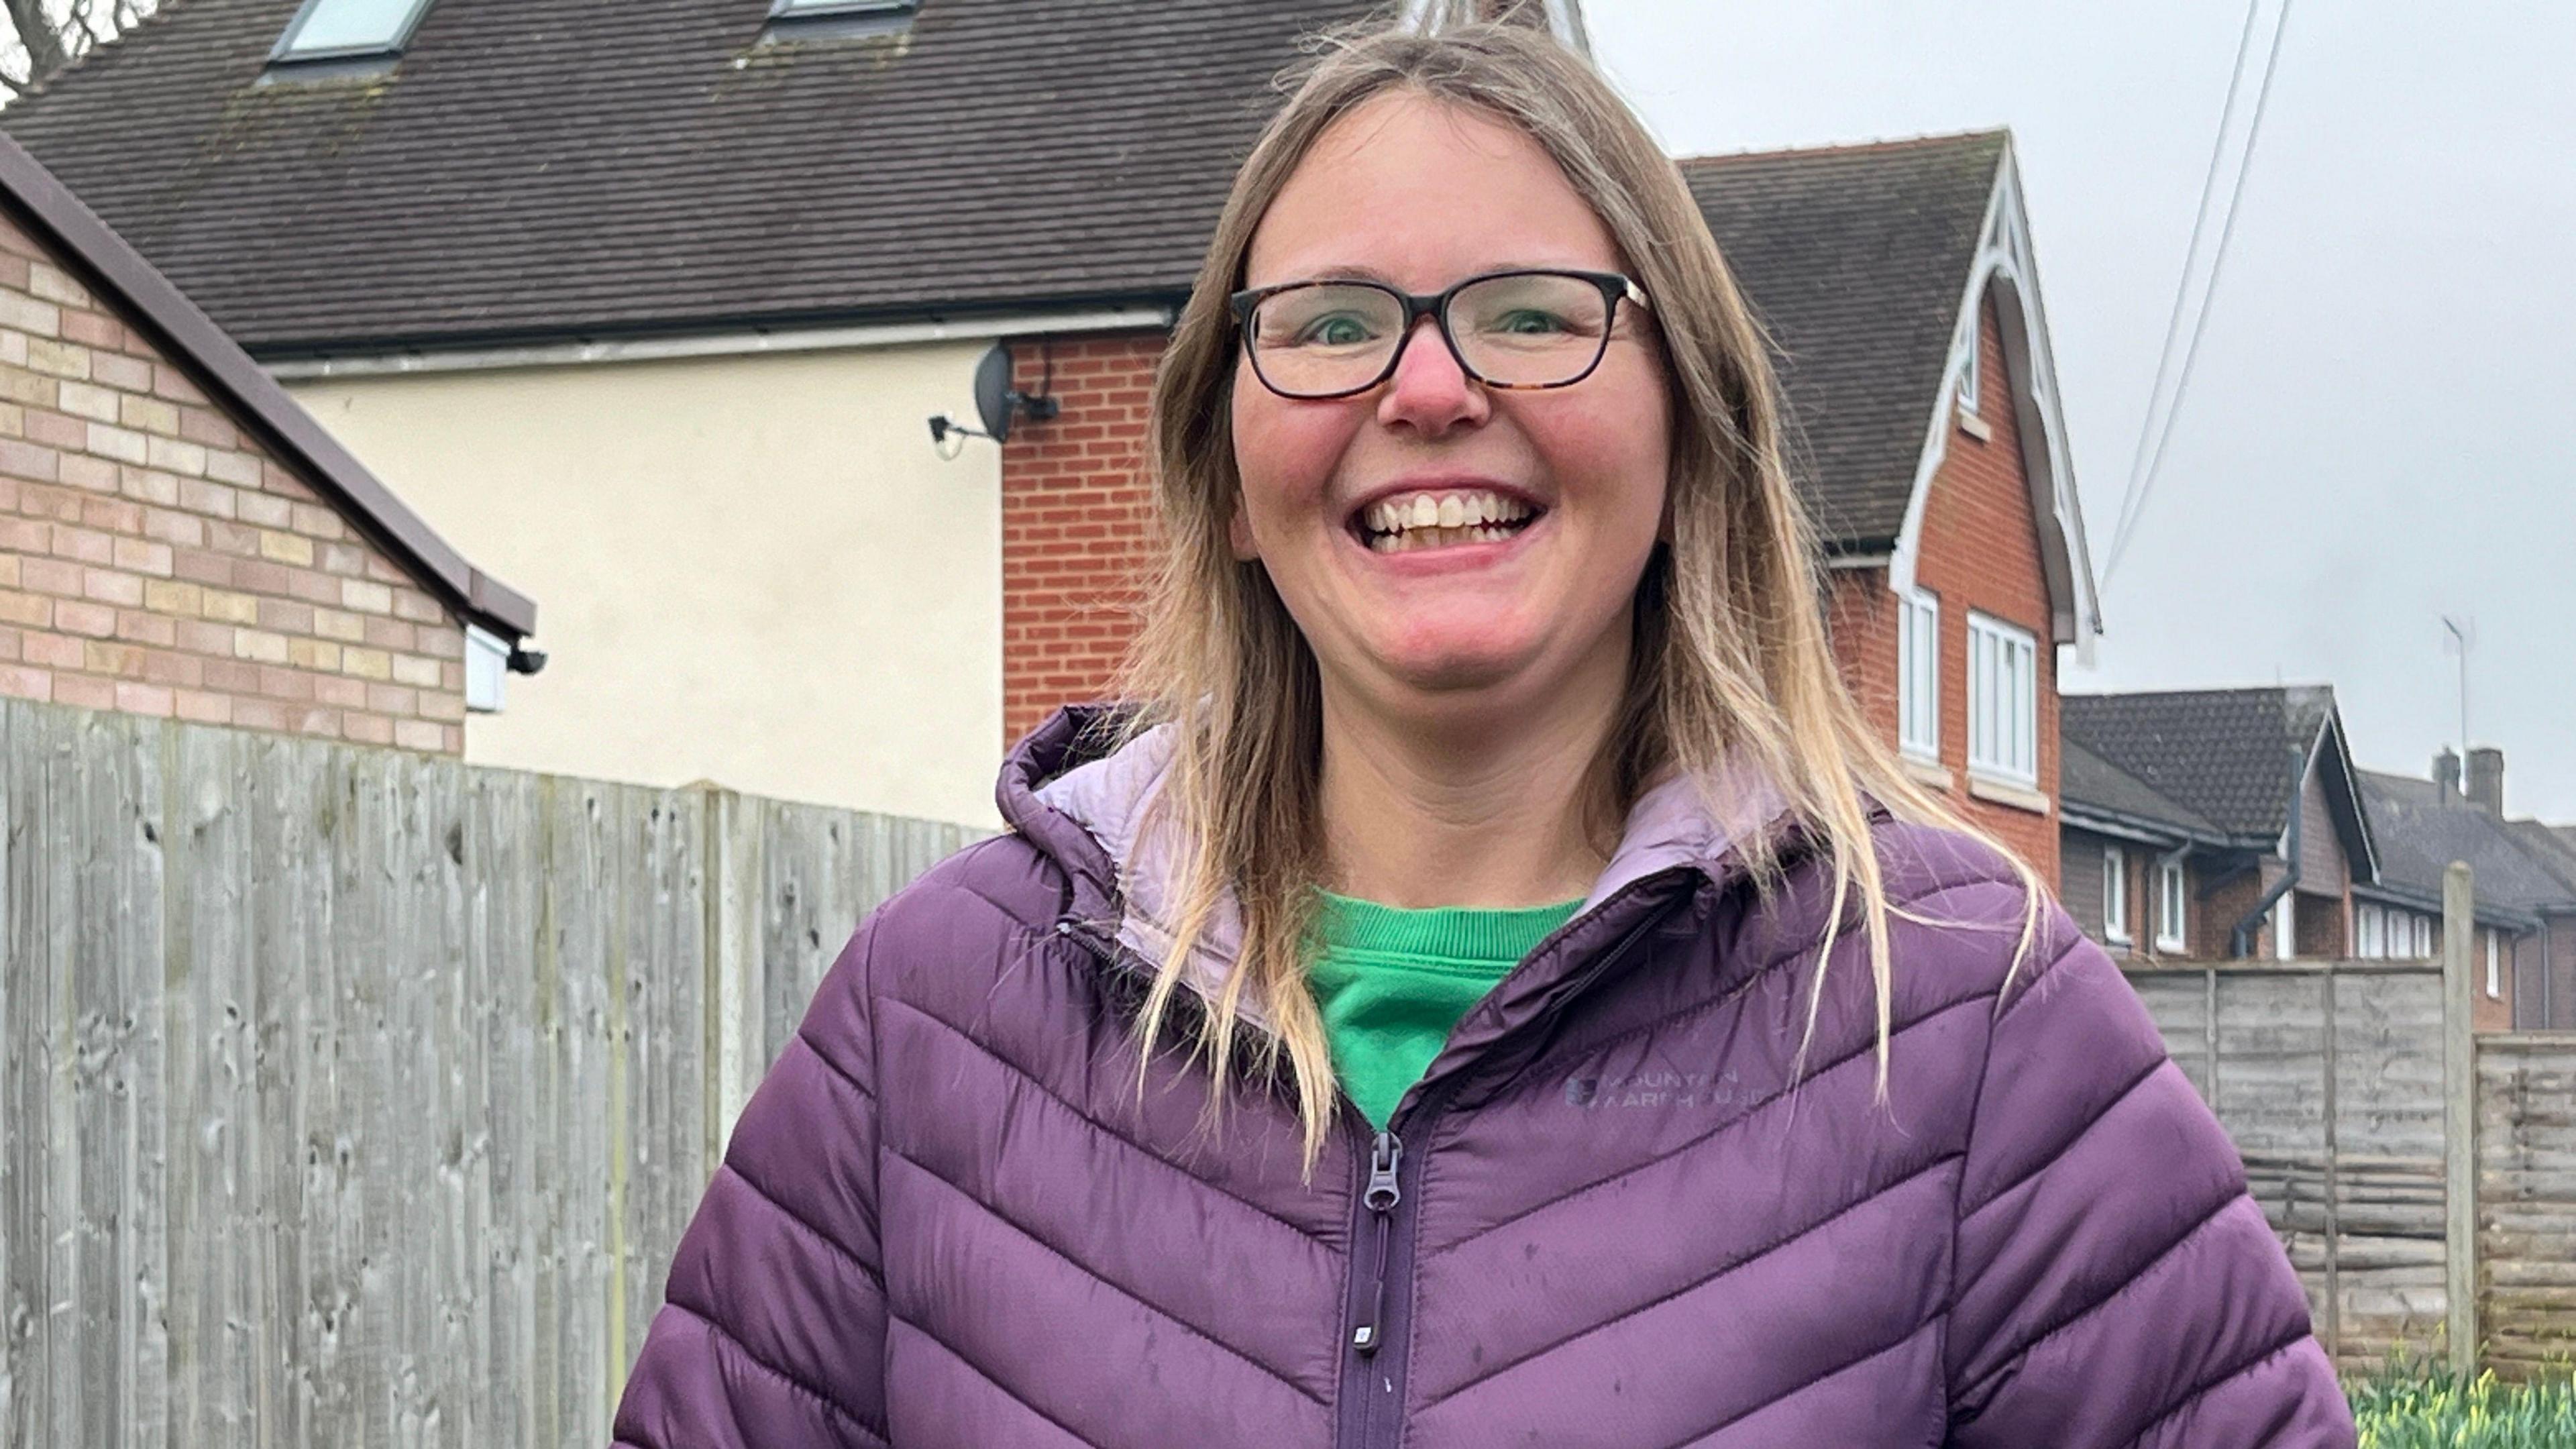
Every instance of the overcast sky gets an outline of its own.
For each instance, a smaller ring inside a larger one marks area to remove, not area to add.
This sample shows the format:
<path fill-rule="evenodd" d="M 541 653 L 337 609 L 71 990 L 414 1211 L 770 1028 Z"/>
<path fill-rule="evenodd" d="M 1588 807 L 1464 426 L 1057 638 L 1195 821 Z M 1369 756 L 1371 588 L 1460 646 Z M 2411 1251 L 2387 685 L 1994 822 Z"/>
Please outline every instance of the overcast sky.
<path fill-rule="evenodd" d="M 2436 7 L 2407 0 L 2305 0 L 2293 8 L 2240 219 L 2169 453 L 2129 553 L 2109 583 L 2095 669 L 2066 669 L 2068 691 L 2330 681 L 2362 765 L 2420 775 L 2460 726 L 2455 664 L 2444 654 L 2441 614 L 2475 616 L 2468 728 L 2506 751 L 2508 809 L 2576 823 L 2576 157 L 2576 7 L 2554 0 Z M 1671 148 L 1685 154 L 2013 127 L 2097 572 L 2106 561 L 2245 13 L 2242 0 L 2161 0 L 2151 7 L 1998 0 L 1972 7 L 1921 0 L 1586 0 L 1596 51 Z M 2265 0 L 2255 62 L 2279 0 Z"/>

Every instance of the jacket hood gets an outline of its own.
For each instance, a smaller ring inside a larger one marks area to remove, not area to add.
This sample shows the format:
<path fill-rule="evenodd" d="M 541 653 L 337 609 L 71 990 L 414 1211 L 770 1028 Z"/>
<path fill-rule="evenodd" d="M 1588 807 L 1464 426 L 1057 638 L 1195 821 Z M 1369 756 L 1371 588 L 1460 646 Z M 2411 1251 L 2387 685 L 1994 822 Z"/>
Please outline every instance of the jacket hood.
<path fill-rule="evenodd" d="M 1184 891 L 1181 841 L 1167 819 L 1147 815 L 1171 762 L 1174 744 L 1171 725 L 1156 726 L 1122 747 L 1109 748 L 1128 712 L 1125 706 L 1091 705 L 1062 708 L 1011 752 L 999 782 L 996 801 L 1006 823 L 1064 868 L 1070 883 L 1066 913 L 1114 930 L 1116 942 L 1157 967 L 1169 956 Z M 1687 777 L 1674 775 L 1650 787 L 1630 809 L 1619 844 L 1572 919 L 1550 939 L 1566 948 L 1552 952 L 1554 971 L 1515 971 L 1506 985 L 1539 992 L 1587 953 L 1579 947 L 1614 937 L 1632 912 L 1609 908 L 1642 893 L 1629 889 L 1651 878 L 1691 873 L 1717 883 L 1741 871 L 1739 845 L 1789 822 L 1783 798 L 1767 779 L 1750 769 L 1730 768 L 1703 792 Z M 1243 937 L 1240 911 L 1230 895 L 1221 899 L 1180 975 L 1199 996 L 1213 1001 L 1230 971 Z M 1256 1003 L 1246 1000 L 1238 1010 L 1267 1030 Z"/>

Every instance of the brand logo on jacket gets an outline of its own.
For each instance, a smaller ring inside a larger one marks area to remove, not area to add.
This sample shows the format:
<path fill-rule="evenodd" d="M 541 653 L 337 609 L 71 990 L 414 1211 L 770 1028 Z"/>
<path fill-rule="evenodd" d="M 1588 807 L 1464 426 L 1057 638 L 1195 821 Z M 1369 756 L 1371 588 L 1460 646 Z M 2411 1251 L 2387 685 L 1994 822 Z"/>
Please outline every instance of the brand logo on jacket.
<path fill-rule="evenodd" d="M 1666 1069 L 1648 1069 L 1632 1073 L 1570 1077 L 1562 1092 L 1566 1105 L 1585 1110 L 1651 1108 L 1680 1109 L 1733 1104 L 1739 1100 L 1736 1072 L 1688 1072 Z"/>

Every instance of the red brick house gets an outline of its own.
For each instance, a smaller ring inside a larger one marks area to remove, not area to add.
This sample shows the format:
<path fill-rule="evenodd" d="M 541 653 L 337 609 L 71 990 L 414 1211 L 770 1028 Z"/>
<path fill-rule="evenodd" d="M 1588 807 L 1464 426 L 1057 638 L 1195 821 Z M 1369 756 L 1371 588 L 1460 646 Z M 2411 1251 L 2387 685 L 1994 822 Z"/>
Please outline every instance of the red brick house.
<path fill-rule="evenodd" d="M 2355 893 L 2381 877 L 2381 851 L 2331 687 L 2287 687 L 2065 696 L 2061 702 L 2063 742 L 2062 899 L 2082 927 L 2116 954 L 2173 959 L 2340 957 L 2354 954 Z M 2432 934 L 2416 930 L 2407 942 L 2431 950 Z"/>
<path fill-rule="evenodd" d="M 2429 780 L 2364 770 L 2360 784 L 2383 860 L 2377 878 L 2355 884 L 2355 954 L 2365 957 L 2424 955 L 2438 948 L 2438 924 L 2445 871 L 2452 860 L 2471 866 L 2476 928 L 2472 949 L 2474 1019 L 2479 1029 L 2576 1030 L 2576 831 L 2507 816 L 2503 751 L 2480 746 L 2469 751 L 2464 782 L 2461 757 L 2447 749 L 2437 754 Z"/>
<path fill-rule="evenodd" d="M 469 565 L 340 447 L 197 309 L 14 142 L 0 137 L 0 613 L 0 695 L 453 754 L 461 753 L 469 704 L 496 708 L 500 675 L 535 627 L 532 603 Z"/>

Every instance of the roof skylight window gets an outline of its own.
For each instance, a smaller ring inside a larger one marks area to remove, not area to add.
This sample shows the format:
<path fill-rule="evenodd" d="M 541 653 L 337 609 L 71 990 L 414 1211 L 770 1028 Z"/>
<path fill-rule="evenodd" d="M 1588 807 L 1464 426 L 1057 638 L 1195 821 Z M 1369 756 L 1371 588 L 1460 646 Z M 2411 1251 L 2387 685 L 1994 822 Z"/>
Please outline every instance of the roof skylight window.
<path fill-rule="evenodd" d="M 920 7 L 919 0 L 772 0 L 768 24 L 761 39 L 764 45 L 792 40 L 851 38 L 903 34 Z"/>
<path fill-rule="evenodd" d="M 272 62 L 369 60 L 397 56 L 411 37 L 432 0 L 305 0 L 270 56 Z"/>
<path fill-rule="evenodd" d="M 771 19 L 796 17 L 889 14 L 907 13 L 918 8 L 918 0 L 773 0 Z"/>

